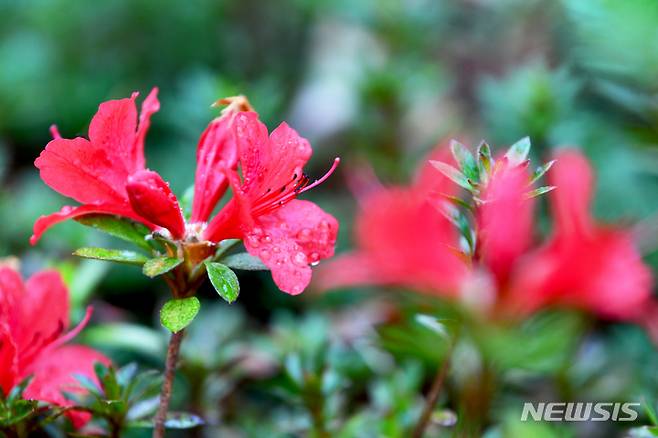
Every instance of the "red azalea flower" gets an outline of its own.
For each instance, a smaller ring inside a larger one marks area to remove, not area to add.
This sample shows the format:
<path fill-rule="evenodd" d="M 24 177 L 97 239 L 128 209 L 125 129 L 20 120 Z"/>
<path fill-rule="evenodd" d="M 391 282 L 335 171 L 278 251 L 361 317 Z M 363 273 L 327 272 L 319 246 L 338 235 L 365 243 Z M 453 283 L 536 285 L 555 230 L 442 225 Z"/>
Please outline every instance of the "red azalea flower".
<path fill-rule="evenodd" d="M 522 311 L 529 312 L 546 305 L 568 305 L 588 310 L 606 317 L 629 319 L 639 318 L 650 301 L 652 280 L 651 271 L 643 262 L 627 231 L 597 224 L 588 211 L 594 184 L 592 170 L 585 157 L 575 150 L 564 150 L 557 155 L 557 164 L 550 175 L 551 184 L 558 188 L 551 194 L 552 213 L 555 225 L 553 236 L 544 247 L 530 254 L 520 263 L 512 280 L 510 303 Z"/>
<path fill-rule="evenodd" d="M 507 158 L 501 157 L 496 163 L 495 169 L 484 187 L 482 191 L 480 203 L 476 211 L 477 243 L 477 258 L 493 276 L 499 289 L 504 288 L 519 257 L 523 255 L 532 244 L 533 214 L 534 201 L 528 196 L 528 192 L 532 190 L 526 163 L 515 166 L 509 166 Z"/>
<path fill-rule="evenodd" d="M 459 240 L 457 231 L 438 207 L 439 195 L 448 195 L 454 193 L 454 185 L 428 165 L 423 165 L 419 171 L 415 183 L 410 187 L 381 188 L 371 193 L 364 193 L 356 220 L 355 235 L 358 250 L 341 256 L 330 262 L 320 270 L 318 285 L 324 289 L 360 285 L 387 285 L 406 286 L 422 292 L 456 296 L 468 270 L 458 252 Z M 446 148 L 440 145 L 432 156 L 447 161 Z M 381 184 L 368 184 L 372 187 L 381 187 Z"/>
<path fill-rule="evenodd" d="M 324 177 L 311 184 L 302 170 L 312 153 L 309 143 L 284 123 L 268 137 L 267 128 L 260 122 L 243 97 L 226 99 L 220 102 L 229 104 L 221 116 L 211 122 L 199 140 L 193 205 L 190 223 L 186 224 L 177 199 L 160 175 L 144 167 L 143 144 L 151 114 L 159 109 L 155 88 L 145 100 L 138 126 L 135 102 L 136 92 L 131 98 L 107 102 L 101 105 L 90 126 L 90 140 L 79 138 L 72 140 L 63 139 L 55 132 L 55 139 L 49 143 L 35 163 L 40 170 L 42 179 L 53 189 L 82 203 L 79 207 L 65 207 L 58 213 L 37 220 L 31 242 L 35 243 L 47 228 L 62 220 L 90 213 L 116 214 L 141 222 L 153 229 L 169 233 L 173 240 L 206 241 L 216 243 L 228 238 L 243 238 L 246 249 L 271 269 L 274 280 L 281 290 L 293 294 L 301 293 L 310 281 L 311 271 L 309 266 L 332 255 L 338 227 L 337 221 L 312 203 L 294 199 L 300 194 L 323 182 L 335 169 L 339 159 Z M 210 216 L 231 182 L 235 197 L 209 222 Z M 242 180 L 237 171 L 238 161 L 241 168 Z"/>
<path fill-rule="evenodd" d="M 109 360 L 100 353 L 90 348 L 77 345 L 64 345 L 77 335 L 87 322 L 92 311 L 89 309 L 83 321 L 74 329 L 65 334 L 69 324 L 69 295 L 60 275 L 55 271 L 44 271 L 33 275 L 25 284 L 17 272 L 7 267 L 0 267 L 0 387 L 6 395 L 16 385 L 29 376 L 33 377 L 24 394 L 26 398 L 44 401 L 63 406 L 71 406 L 73 403 L 66 399 L 62 392 L 84 392 L 73 375 L 77 373 L 96 380 L 93 366 L 95 362 L 110 364 Z M 89 421 L 89 414 L 81 412 L 69 412 L 69 417 L 77 428 Z"/>
<path fill-rule="evenodd" d="M 53 225 L 64 220 L 91 213 L 103 213 L 120 215 L 144 223 L 152 229 L 155 225 L 138 214 L 131 206 L 126 189 L 126 183 L 131 175 L 144 169 L 144 139 L 150 124 L 150 116 L 158 110 L 157 89 L 153 89 L 143 102 L 139 123 L 135 103 L 138 94 L 134 92 L 131 98 L 109 101 L 101 104 L 89 127 L 89 140 L 79 137 L 72 139 L 63 139 L 53 126 L 52 131 L 55 139 L 50 141 L 35 162 L 35 166 L 39 169 L 42 180 L 54 190 L 83 204 L 77 207 L 65 206 L 59 212 L 39 218 L 34 225 L 34 233 L 30 241 L 34 245 L 44 232 Z"/>
<path fill-rule="evenodd" d="M 338 158 L 324 177 L 309 185 L 309 178 L 303 173 L 303 167 L 311 156 L 312 150 L 307 140 L 300 136 L 284 122 L 269 135 L 266 126 L 260 122 L 255 112 L 240 112 L 235 117 L 234 124 L 237 155 L 242 177 L 238 174 L 238 170 L 224 165 L 225 172 L 235 196 L 209 223 L 203 234 L 204 239 L 215 242 L 230 238 L 242 238 L 248 252 L 262 260 L 271 270 L 274 281 L 282 291 L 292 294 L 301 293 L 310 281 L 311 271 L 309 266 L 333 255 L 338 226 L 337 220 L 311 202 L 296 200 L 297 196 L 323 182 L 336 169 Z"/>

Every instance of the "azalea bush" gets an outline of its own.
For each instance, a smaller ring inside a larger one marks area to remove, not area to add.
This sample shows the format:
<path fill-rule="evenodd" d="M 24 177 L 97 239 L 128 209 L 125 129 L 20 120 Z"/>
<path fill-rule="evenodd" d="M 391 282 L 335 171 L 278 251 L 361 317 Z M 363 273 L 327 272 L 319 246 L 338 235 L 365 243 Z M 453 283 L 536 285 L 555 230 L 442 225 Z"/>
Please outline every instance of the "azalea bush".
<path fill-rule="evenodd" d="M 367 2 L 185 2 L 145 0 L 83 3 L 58 0 L 0 3 L 0 436 L 15 437 L 475 437 L 653 436 L 658 434 L 658 306 L 655 298 L 658 238 L 656 190 L 658 8 L 650 1 Z M 636 403 L 632 421 L 589 421 L 521 421 L 525 403 Z"/>

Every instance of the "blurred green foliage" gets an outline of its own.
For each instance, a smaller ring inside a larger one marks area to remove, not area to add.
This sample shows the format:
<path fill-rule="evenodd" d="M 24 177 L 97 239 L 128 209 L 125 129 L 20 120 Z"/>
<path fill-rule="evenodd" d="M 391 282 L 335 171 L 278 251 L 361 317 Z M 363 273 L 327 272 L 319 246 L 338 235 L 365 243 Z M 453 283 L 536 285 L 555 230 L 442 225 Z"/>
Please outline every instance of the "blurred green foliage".
<path fill-rule="evenodd" d="M 386 184 L 407 180 L 421 157 L 445 135 L 488 140 L 497 151 L 528 134 L 541 161 L 555 148 L 567 145 L 582 147 L 598 169 L 596 216 L 653 230 L 642 243 L 650 262 L 656 267 L 656 212 L 658 205 L 658 5 L 654 0 L 605 0 L 544 2 L 537 0 L 410 0 L 283 0 L 278 2 L 213 0 L 129 0 L 82 2 L 70 0 L 0 0 L 0 252 L 21 256 L 25 272 L 55 264 L 66 275 L 78 314 L 91 300 L 96 306 L 95 321 L 81 339 L 108 352 L 120 366 L 134 360 L 147 367 L 159 367 L 164 353 L 165 330 L 159 330 L 156 310 L 167 297 L 165 285 L 144 279 L 136 268 L 69 259 L 72 247 L 103 246 L 107 238 L 76 223 L 60 224 L 33 249 L 27 243 L 34 219 L 63 205 L 63 200 L 43 185 L 32 162 L 48 141 L 48 126 L 55 122 L 64 136 L 82 135 L 99 102 L 160 86 L 162 106 L 147 140 L 148 164 L 169 180 L 180 198 L 193 180 L 196 140 L 216 111 L 209 106 L 217 97 L 245 93 L 271 128 L 285 119 L 315 145 L 309 173 L 321 173 L 336 154 L 343 158 L 342 170 L 309 196 L 342 221 L 338 252 L 348 248 L 355 205 L 343 178 L 367 160 Z M 428 314 L 428 303 L 407 302 L 403 293 L 349 291 L 326 296 L 289 297 L 275 290 L 268 273 L 241 273 L 241 298 L 229 308 L 207 284 L 200 294 L 204 307 L 188 333 L 175 392 L 174 407 L 201 414 L 209 426 L 182 436 L 215 436 L 219 433 L 290 437 L 312 433 L 343 437 L 407 436 L 422 408 L 422 395 L 443 355 L 440 339 L 415 319 L 419 309 Z M 490 398 L 494 408 L 481 420 L 487 437 L 603 436 L 616 428 L 610 422 L 593 429 L 517 422 L 521 404 L 525 400 L 637 400 L 642 396 L 655 406 L 657 353 L 640 329 L 590 321 L 573 314 L 543 314 L 519 327 L 492 326 L 465 318 L 459 309 L 433 303 L 430 311 L 464 323 L 455 354 L 459 362 L 437 407 L 461 416 L 470 411 L 453 400 Z M 455 429 L 433 423 L 427 436 L 449 436 Z"/>

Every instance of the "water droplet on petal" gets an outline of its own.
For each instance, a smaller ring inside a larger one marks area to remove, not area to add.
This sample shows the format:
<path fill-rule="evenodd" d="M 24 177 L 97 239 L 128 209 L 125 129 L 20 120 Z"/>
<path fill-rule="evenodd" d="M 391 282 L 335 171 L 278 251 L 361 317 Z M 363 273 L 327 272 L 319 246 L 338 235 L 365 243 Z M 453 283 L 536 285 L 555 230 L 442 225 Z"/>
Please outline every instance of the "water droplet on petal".
<path fill-rule="evenodd" d="M 301 242 L 306 242 L 310 241 L 312 232 L 311 231 L 311 230 L 307 228 L 303 228 L 303 229 L 299 231 L 297 235 L 297 239 Z"/>
<path fill-rule="evenodd" d="M 318 261 L 314 261 L 313 263 L 312 261 L 310 265 L 314 267 L 318 265 L 319 265 L 320 262 Z"/>
<path fill-rule="evenodd" d="M 307 258 L 305 254 L 303 252 L 299 251 L 300 252 L 295 253 L 292 258 L 294 264 L 298 265 L 299 266 L 303 266 L 307 265 Z"/>
<path fill-rule="evenodd" d="M 272 240 L 271 236 L 266 234 L 262 237 L 261 237 L 260 241 L 263 243 L 271 243 L 272 241 Z"/>
<path fill-rule="evenodd" d="M 271 256 L 270 252 L 268 250 L 262 249 L 259 254 L 261 259 L 264 260 L 268 260 Z"/>
<path fill-rule="evenodd" d="M 319 253 L 315 252 L 312 252 L 309 257 L 311 261 L 311 263 L 318 263 L 320 259 L 320 257 Z"/>

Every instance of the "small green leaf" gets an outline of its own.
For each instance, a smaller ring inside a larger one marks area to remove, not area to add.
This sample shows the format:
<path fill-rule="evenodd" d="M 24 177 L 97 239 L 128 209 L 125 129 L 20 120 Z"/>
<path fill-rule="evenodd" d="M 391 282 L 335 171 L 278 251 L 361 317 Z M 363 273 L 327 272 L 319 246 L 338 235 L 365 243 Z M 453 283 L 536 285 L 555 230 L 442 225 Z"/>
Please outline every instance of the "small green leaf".
<path fill-rule="evenodd" d="M 144 264 L 142 269 L 144 274 L 145 275 L 152 278 L 163 274 L 173 269 L 179 265 L 184 261 L 174 257 L 159 257 L 147 260 Z"/>
<path fill-rule="evenodd" d="M 101 214 L 90 214 L 75 218 L 76 221 L 82 224 L 96 229 L 126 241 L 136 244 L 141 248 L 150 251 L 151 249 L 146 237 L 151 231 L 143 225 L 125 218 L 122 218 L 118 216 Z"/>
<path fill-rule="evenodd" d="M 90 392 L 91 394 L 100 395 L 102 391 L 101 390 L 94 380 L 84 374 L 74 373 L 73 376 L 78 382 L 81 386 L 83 388 Z"/>
<path fill-rule="evenodd" d="M 487 184 L 493 165 L 493 159 L 491 155 L 491 151 L 489 145 L 483 140 L 479 145 L 477 151 L 477 155 L 479 174 L 480 177 L 479 182 L 483 184 Z"/>
<path fill-rule="evenodd" d="M 190 324 L 199 312 L 200 308 L 200 303 L 197 297 L 187 297 L 189 298 L 175 299 L 166 302 L 163 306 L 160 312 L 160 316 L 161 324 L 173 333 L 176 333 L 182 330 Z"/>
<path fill-rule="evenodd" d="M 509 161 L 510 165 L 516 166 L 524 162 L 527 158 L 528 154 L 530 150 L 531 144 L 529 137 L 524 137 L 511 146 L 506 153 L 505 156 Z"/>
<path fill-rule="evenodd" d="M 526 193 L 526 197 L 528 198 L 532 198 L 540 196 L 549 192 L 555 189 L 557 187 L 555 186 L 543 186 Z"/>
<path fill-rule="evenodd" d="M 551 160 L 543 165 L 538 167 L 537 168 L 533 173 L 531 180 L 531 184 L 532 184 L 539 180 L 553 165 L 556 161 L 557 160 Z"/>
<path fill-rule="evenodd" d="M 208 275 L 212 285 L 222 298 L 231 303 L 235 301 L 239 294 L 239 284 L 238 279 L 234 272 L 227 266 L 221 263 L 207 261 L 205 263 Z"/>
<path fill-rule="evenodd" d="M 85 258 L 117 262 L 130 264 L 141 265 L 148 261 L 147 257 L 132 251 L 90 247 L 77 249 L 73 254 L 74 255 Z"/>
<path fill-rule="evenodd" d="M 473 190 L 473 186 L 470 183 L 467 177 L 457 169 L 450 165 L 439 161 L 430 160 L 430 164 L 451 180 L 460 186 L 469 190 Z"/>
<path fill-rule="evenodd" d="M 266 270 L 270 269 L 259 259 L 245 252 L 231 255 L 221 259 L 221 263 L 233 269 L 246 270 L 253 271 Z"/>
<path fill-rule="evenodd" d="M 451 139 L 450 145 L 451 151 L 463 174 L 469 179 L 476 181 L 478 180 L 478 170 L 476 162 L 471 152 L 464 145 L 457 141 Z"/>

